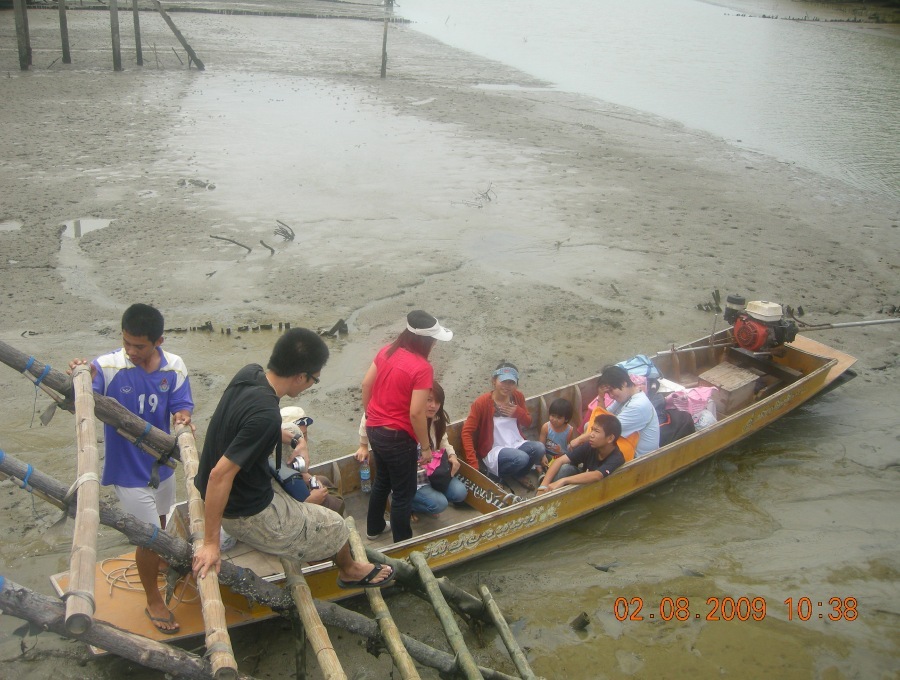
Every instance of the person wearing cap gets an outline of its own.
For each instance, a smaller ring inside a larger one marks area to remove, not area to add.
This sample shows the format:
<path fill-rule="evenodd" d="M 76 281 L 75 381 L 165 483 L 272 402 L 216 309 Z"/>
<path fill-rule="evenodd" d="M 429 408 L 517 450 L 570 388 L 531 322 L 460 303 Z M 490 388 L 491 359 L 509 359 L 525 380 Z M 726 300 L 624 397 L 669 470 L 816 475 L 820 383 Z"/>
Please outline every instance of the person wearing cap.
<path fill-rule="evenodd" d="M 342 588 L 384 587 L 397 576 L 391 566 L 354 560 L 349 547 L 349 527 L 340 515 L 320 505 L 296 502 L 274 480 L 269 467 L 269 456 L 276 451 L 276 468 L 280 467 L 282 446 L 289 443 L 288 463 L 300 455 L 303 434 L 283 429 L 279 401 L 284 396 L 294 398 L 319 382 L 319 375 L 329 356 L 328 347 L 314 331 L 295 327 L 282 335 L 276 343 L 266 369 L 257 364 L 247 365 L 238 372 L 227 387 L 210 421 L 194 483 L 205 502 L 205 530 L 202 545 L 195 549 L 192 566 L 195 577 L 203 579 L 210 568 L 219 573 L 221 563 L 220 526 L 233 537 L 264 553 L 309 562 L 333 559 L 338 569 L 338 586 Z"/>
<path fill-rule="evenodd" d="M 362 404 L 366 419 L 366 433 L 375 461 L 375 471 L 367 518 L 367 537 L 372 540 L 391 528 L 394 542 L 410 539 L 413 534 L 411 525 L 412 501 L 416 492 L 418 463 L 427 464 L 432 456 L 426 415 L 428 395 L 433 385 L 433 368 L 427 359 L 437 341 L 449 341 L 454 333 L 442 326 L 435 317 L 422 310 L 413 310 L 407 315 L 406 328 L 395 341 L 379 351 L 362 381 Z M 389 524 L 384 518 L 389 493 L 392 497 Z"/>
<path fill-rule="evenodd" d="M 524 394 L 517 389 L 519 374 L 515 365 L 501 361 L 492 375 L 492 391 L 478 397 L 472 404 L 462 429 L 461 439 L 466 460 L 472 467 L 484 467 L 493 475 L 502 478 L 512 477 L 528 490 L 534 490 L 535 486 L 527 476 L 530 470 L 546 456 L 546 449 L 540 441 L 526 441 L 522 429 L 531 426 L 532 418 L 526 407 Z"/>

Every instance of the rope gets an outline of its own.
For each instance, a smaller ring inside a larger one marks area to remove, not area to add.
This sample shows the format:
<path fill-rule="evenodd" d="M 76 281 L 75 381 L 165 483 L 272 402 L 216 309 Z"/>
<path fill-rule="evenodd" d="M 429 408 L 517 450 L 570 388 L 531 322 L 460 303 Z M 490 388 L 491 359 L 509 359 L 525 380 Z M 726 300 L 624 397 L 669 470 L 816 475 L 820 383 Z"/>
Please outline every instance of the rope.
<path fill-rule="evenodd" d="M 114 589 L 144 592 L 136 566 L 136 561 L 119 557 L 104 559 L 100 564 L 100 568 L 109 587 L 108 591 L 111 597 Z M 190 576 L 182 581 L 183 585 L 179 593 L 172 592 L 177 605 L 170 608 L 175 609 L 179 603 L 189 604 L 199 600 L 199 593 L 194 585 L 193 580 Z M 109 563 L 120 562 L 120 566 L 110 567 Z M 167 584 L 163 584 L 159 589 L 163 594 Z M 193 590 L 193 595 L 188 596 L 188 589 Z"/>
<path fill-rule="evenodd" d="M 154 543 L 158 536 L 160 531 L 159 527 L 155 526 L 153 532 L 149 540 L 143 547 L 148 548 Z"/>
<path fill-rule="evenodd" d="M 96 473 L 88 472 L 77 478 L 67 492 L 63 499 L 63 501 L 67 506 L 75 493 L 82 484 L 88 481 L 92 481 L 100 483 L 100 478 Z"/>
<path fill-rule="evenodd" d="M 66 592 L 62 596 L 62 600 L 66 601 L 69 597 L 74 596 L 80 597 L 85 600 L 90 604 L 92 613 L 96 612 L 96 603 L 92 593 L 88 591 L 80 590 L 71 590 Z"/>
<path fill-rule="evenodd" d="M 26 473 L 22 481 L 20 488 L 21 488 L 31 493 L 33 492 L 33 488 L 28 485 L 28 481 L 31 475 L 35 471 L 32 465 L 28 463 Z"/>
<path fill-rule="evenodd" d="M 212 644 L 207 647 L 204 657 L 210 657 L 213 653 L 220 652 L 224 653 L 233 654 L 232 648 L 230 644 L 225 642 L 220 641 Z"/>
<path fill-rule="evenodd" d="M 152 426 L 148 421 L 144 430 L 134 441 L 134 445 L 139 447 L 142 443 L 147 434 L 152 430 Z"/>

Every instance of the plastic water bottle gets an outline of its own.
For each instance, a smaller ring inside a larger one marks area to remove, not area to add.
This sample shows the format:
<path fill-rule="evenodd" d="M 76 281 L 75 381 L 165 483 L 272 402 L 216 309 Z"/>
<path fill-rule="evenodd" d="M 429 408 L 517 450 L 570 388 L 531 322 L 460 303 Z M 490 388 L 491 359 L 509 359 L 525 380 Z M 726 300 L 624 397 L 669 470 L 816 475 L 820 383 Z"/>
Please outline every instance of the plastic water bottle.
<path fill-rule="evenodd" d="M 370 468 L 368 462 L 366 461 L 359 464 L 360 484 L 361 491 L 365 493 L 370 493 L 371 491 Z"/>

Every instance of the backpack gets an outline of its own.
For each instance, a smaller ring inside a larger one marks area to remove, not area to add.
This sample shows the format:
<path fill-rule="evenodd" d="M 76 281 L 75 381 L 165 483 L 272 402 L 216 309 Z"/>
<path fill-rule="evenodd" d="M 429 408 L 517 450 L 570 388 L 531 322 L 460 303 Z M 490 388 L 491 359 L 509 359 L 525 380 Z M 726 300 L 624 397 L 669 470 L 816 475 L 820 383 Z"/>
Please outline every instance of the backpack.
<path fill-rule="evenodd" d="M 640 354 L 633 357 L 625 361 L 620 362 L 616 365 L 626 370 L 627 373 L 643 377 L 649 380 L 661 378 L 662 375 L 651 359 L 645 355 Z"/>

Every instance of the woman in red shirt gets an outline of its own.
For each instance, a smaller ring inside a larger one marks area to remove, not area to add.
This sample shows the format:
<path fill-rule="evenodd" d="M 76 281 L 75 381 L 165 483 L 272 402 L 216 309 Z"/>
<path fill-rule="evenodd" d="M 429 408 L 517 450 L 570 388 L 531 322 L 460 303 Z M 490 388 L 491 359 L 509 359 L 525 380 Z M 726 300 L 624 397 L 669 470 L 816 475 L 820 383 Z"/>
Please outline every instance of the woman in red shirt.
<path fill-rule="evenodd" d="M 441 326 L 435 317 L 421 310 L 413 310 L 407 316 L 407 327 L 393 343 L 381 348 L 362 381 L 362 398 L 366 419 L 366 432 L 376 464 L 367 517 L 367 537 L 373 539 L 391 527 L 394 542 L 412 538 L 411 503 L 416 491 L 417 468 L 419 455 L 424 465 L 430 461 L 432 453 L 429 441 L 426 412 L 428 396 L 433 384 L 433 368 L 427 360 L 431 350 L 438 340 L 448 341 L 453 337 L 452 331 Z M 392 493 L 390 523 L 385 523 L 384 516 L 388 496 Z"/>

